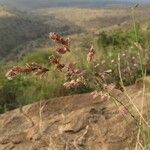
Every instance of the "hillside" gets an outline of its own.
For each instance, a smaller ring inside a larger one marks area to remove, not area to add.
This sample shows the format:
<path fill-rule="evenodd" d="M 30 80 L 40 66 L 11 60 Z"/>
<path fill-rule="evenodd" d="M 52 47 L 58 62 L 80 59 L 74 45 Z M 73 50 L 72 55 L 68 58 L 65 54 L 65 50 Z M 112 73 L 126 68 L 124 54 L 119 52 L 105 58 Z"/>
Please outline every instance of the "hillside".
<path fill-rule="evenodd" d="M 40 47 L 40 44 L 41 46 L 43 40 L 41 39 L 47 39 L 47 34 L 51 31 L 57 31 L 61 33 L 70 34 L 76 32 L 78 32 L 80 29 L 76 26 L 69 22 L 65 21 L 63 21 L 52 16 L 50 16 L 46 19 L 39 16 L 37 16 L 31 13 L 29 14 L 26 12 L 24 12 L 16 10 L 11 10 L 7 8 L 3 7 L 0 7 L 0 57 L 4 57 L 9 55 L 13 53 L 12 57 L 20 53 L 24 53 L 24 51 L 27 51 L 31 48 L 36 47 Z M 50 21 L 47 23 L 48 18 Z"/>
<path fill-rule="evenodd" d="M 127 7 L 119 7 L 113 6 L 115 7 L 99 8 L 94 9 L 90 8 L 65 7 L 55 8 L 39 9 L 32 12 L 27 12 L 19 11 L 15 9 L 11 9 L 4 7 L 0 7 L 0 57 L 6 57 L 12 59 L 20 58 L 28 52 L 33 50 L 37 48 L 44 48 L 50 47 L 51 44 L 47 37 L 49 32 L 55 31 L 67 35 L 71 35 L 70 37 L 74 36 L 73 34 L 83 33 L 87 34 L 88 33 L 92 35 L 93 32 L 98 33 L 103 31 L 121 29 L 130 27 L 132 23 L 131 20 L 131 9 Z M 149 20 L 150 12 L 149 6 L 141 6 L 136 13 L 136 17 L 138 17 L 138 22 L 142 23 Z M 78 38 L 75 38 L 75 44 L 78 40 Z"/>
<path fill-rule="evenodd" d="M 131 13 L 131 9 L 130 7 L 120 6 L 111 6 L 109 7 L 97 8 L 91 9 L 93 8 L 85 8 L 71 7 L 67 8 L 67 7 L 56 8 L 38 9 L 36 12 L 42 16 L 48 17 L 52 15 L 56 17 L 58 19 L 67 20 L 80 27 L 85 29 L 89 32 L 90 31 L 95 31 L 99 30 L 103 31 L 103 28 L 107 28 L 108 27 L 113 29 L 114 25 L 115 26 L 118 28 L 123 28 L 123 24 L 127 29 L 132 22 Z M 136 17 L 137 17 L 139 22 L 143 22 L 145 20 L 149 20 L 150 18 L 150 11 L 149 6 L 140 6 L 136 11 Z"/>
<path fill-rule="evenodd" d="M 132 110 L 132 108 L 127 101 L 126 95 L 122 92 L 118 90 L 113 90 L 111 93 L 132 111 L 132 114 L 134 114 L 134 118 L 120 106 L 117 107 L 111 98 L 106 99 L 96 98 L 94 100 L 90 94 L 84 94 L 64 97 L 56 98 L 50 101 L 45 101 L 36 103 L 23 107 L 23 112 L 18 109 L 15 110 L 2 115 L 0 115 L 0 149 L 3 150 L 47 150 L 88 150 L 121 150 L 134 149 L 136 145 L 136 139 L 138 136 L 138 126 L 136 120 L 138 120 L 138 115 L 136 111 Z M 128 95 L 133 101 L 136 107 L 141 111 L 142 101 L 142 80 L 136 84 L 126 88 Z M 149 90 L 150 86 L 149 77 L 144 79 L 146 86 L 143 111 L 144 117 L 146 112 L 150 111 L 150 97 Z M 146 130 L 140 135 L 140 139 L 148 135 Z M 142 141 L 145 142 L 145 150 L 149 150 L 149 145 L 147 145 L 146 141 Z"/>

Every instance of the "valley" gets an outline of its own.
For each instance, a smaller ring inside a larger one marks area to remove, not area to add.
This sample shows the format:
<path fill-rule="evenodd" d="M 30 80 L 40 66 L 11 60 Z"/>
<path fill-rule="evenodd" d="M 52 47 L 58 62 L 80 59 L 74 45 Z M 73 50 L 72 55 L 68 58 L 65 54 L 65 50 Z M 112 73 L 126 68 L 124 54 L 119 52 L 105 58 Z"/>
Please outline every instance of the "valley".
<path fill-rule="evenodd" d="M 49 32 L 53 32 L 55 31 L 65 35 L 76 37 L 73 35 L 81 33 L 84 34 L 91 33 L 91 34 L 109 30 L 111 31 L 125 28 L 125 29 L 129 28 L 132 24 L 131 7 L 125 7 L 119 6 L 121 7 L 114 6 L 102 8 L 89 8 L 69 7 L 49 8 L 41 9 L 43 8 L 37 9 L 33 9 L 33 11 L 25 12 L 27 11 L 22 11 L 1 6 L 0 9 L 0 57 L 8 57 L 8 59 L 14 58 L 21 58 L 25 53 L 33 50 L 40 47 L 45 48 L 49 47 L 51 44 L 47 37 Z M 140 23 L 146 22 L 149 20 L 150 12 L 149 6 L 141 6 L 136 12 L 137 21 Z"/>
<path fill-rule="evenodd" d="M 48 34 L 51 31 L 57 31 L 61 33 L 68 34 L 69 34 L 80 31 L 80 28 L 67 21 L 62 21 L 52 16 L 49 16 L 46 20 L 46 18 L 35 15 L 31 13 L 23 12 L 16 10 L 10 10 L 6 8 L 1 7 L 0 10 L 0 57 L 5 57 L 9 55 L 14 54 L 12 57 L 16 55 L 16 54 L 23 53 L 22 51 L 28 50 L 30 48 L 39 47 L 46 38 L 47 40 Z M 47 20 L 51 20 L 48 23 Z"/>

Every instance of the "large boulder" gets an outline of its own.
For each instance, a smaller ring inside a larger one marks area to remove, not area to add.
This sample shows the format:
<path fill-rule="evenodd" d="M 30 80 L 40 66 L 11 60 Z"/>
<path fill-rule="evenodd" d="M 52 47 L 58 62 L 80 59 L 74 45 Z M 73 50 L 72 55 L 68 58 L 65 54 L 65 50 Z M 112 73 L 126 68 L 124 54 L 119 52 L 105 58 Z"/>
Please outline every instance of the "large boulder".
<path fill-rule="evenodd" d="M 139 111 L 143 110 L 143 117 L 146 109 L 150 104 L 150 95 L 148 91 L 149 90 L 145 90 L 144 97 L 144 104 L 142 109 L 141 105 L 143 104 L 143 90 L 142 86 L 141 81 L 137 81 L 137 84 L 132 86 L 126 87 L 126 93 L 116 90 L 112 91 L 112 95 L 119 101 L 129 109 L 129 112 L 122 106 L 118 103 L 114 102 L 113 98 L 108 98 L 102 99 L 99 97 L 95 99 L 92 98 L 91 94 L 85 94 L 63 97 L 57 98 L 50 101 L 44 101 L 40 103 L 36 103 L 23 107 L 23 112 L 18 109 L 4 114 L 0 115 L 0 150 L 123 150 L 134 149 L 137 137 L 139 115 L 134 107 L 129 103 L 128 96 L 135 106 Z M 148 89 L 148 83 L 146 87 Z"/>

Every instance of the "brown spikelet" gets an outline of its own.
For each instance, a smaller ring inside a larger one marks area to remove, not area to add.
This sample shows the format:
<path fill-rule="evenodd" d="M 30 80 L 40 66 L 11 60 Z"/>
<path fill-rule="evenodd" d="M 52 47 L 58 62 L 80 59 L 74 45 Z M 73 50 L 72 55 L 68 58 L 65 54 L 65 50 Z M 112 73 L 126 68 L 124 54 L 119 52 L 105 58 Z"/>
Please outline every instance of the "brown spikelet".
<path fill-rule="evenodd" d="M 69 39 L 65 39 L 59 34 L 55 32 L 50 32 L 49 34 L 49 38 L 53 40 L 55 42 L 59 44 L 61 44 L 65 47 L 67 51 L 71 51 L 69 49 L 69 42 L 70 44 Z"/>
<path fill-rule="evenodd" d="M 42 75 L 47 74 L 45 73 L 49 71 L 49 70 L 45 68 L 43 68 L 40 64 L 36 63 L 32 62 L 34 63 L 28 64 L 27 63 L 24 67 L 18 66 L 14 66 L 6 73 L 6 77 L 10 80 L 12 80 L 16 75 L 23 74 L 28 74 L 32 72 L 36 71 L 36 75 Z"/>
<path fill-rule="evenodd" d="M 88 53 L 87 56 L 87 61 L 89 62 L 93 61 L 95 55 L 95 51 L 92 45 L 91 48 L 90 48 Z"/>

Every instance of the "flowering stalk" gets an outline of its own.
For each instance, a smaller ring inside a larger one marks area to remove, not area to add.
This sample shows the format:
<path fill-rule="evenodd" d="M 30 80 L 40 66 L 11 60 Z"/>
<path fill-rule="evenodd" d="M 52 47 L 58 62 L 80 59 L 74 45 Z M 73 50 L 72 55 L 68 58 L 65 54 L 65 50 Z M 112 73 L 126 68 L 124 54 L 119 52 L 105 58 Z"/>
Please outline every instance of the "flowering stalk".
<path fill-rule="evenodd" d="M 90 48 L 88 53 L 87 56 L 87 61 L 89 62 L 93 61 L 94 57 L 96 53 L 93 46 L 90 47 L 92 48 Z"/>
<path fill-rule="evenodd" d="M 43 67 L 39 64 L 35 63 L 30 63 L 32 64 L 26 64 L 24 67 L 20 66 L 14 66 L 6 73 L 6 77 L 10 80 L 12 80 L 16 75 L 23 74 L 28 74 L 32 72 L 35 72 L 35 75 L 42 77 L 50 70 L 48 69 Z"/>

